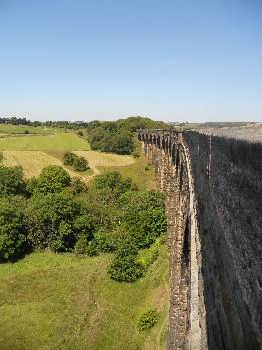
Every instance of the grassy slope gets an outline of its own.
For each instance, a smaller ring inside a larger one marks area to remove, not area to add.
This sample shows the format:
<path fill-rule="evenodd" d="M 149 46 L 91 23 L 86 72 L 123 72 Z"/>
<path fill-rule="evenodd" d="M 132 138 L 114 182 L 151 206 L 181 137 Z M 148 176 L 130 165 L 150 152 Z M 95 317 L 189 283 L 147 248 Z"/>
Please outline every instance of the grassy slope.
<path fill-rule="evenodd" d="M 167 325 L 167 310 L 168 260 L 166 247 L 162 245 L 160 256 L 141 280 L 131 284 L 115 282 L 109 279 L 106 270 L 110 256 L 105 254 L 94 258 L 82 258 L 70 254 L 34 253 L 14 264 L 0 264 L 0 350 L 48 350 L 52 349 L 85 350 L 136 350 L 140 349 L 153 350 L 164 350 Z M 106 160 L 100 155 L 103 166 L 98 169 L 120 170 L 124 176 L 131 176 L 140 188 L 155 188 L 153 169 L 145 170 L 147 163 L 144 157 L 140 157 L 133 163 L 125 166 L 113 162 L 112 157 Z M 158 324 L 151 330 L 139 335 L 136 329 L 136 321 L 140 314 L 155 306 L 162 314 Z M 95 160 L 100 154 L 93 154 Z"/>
<path fill-rule="evenodd" d="M 150 350 L 164 348 L 164 343 L 159 347 L 160 340 L 164 335 L 167 304 L 165 285 L 167 278 L 167 265 L 168 261 L 165 247 L 163 246 L 160 256 L 147 273 L 143 279 L 131 284 L 114 282 L 107 276 L 106 269 L 110 256 L 106 255 L 93 258 L 80 258 L 69 254 L 35 253 L 12 265 L 8 264 L 2 265 L 0 269 L 0 310 L 1 314 L 0 329 L 0 350 L 68 349 L 109 350 L 121 349 L 132 350 L 143 349 L 145 343 L 150 343 Z M 151 307 L 157 307 L 161 313 L 161 318 L 157 326 L 145 334 L 139 334 L 136 329 L 136 321 L 140 314 Z"/>
<path fill-rule="evenodd" d="M 115 170 L 120 172 L 123 176 L 127 177 L 131 177 L 141 190 L 150 189 L 156 189 L 155 172 L 154 168 L 151 166 L 149 166 L 147 161 L 144 156 L 145 155 L 141 155 L 140 157 L 136 159 L 134 163 L 124 167 L 122 166 L 111 166 L 110 168 L 101 166 L 97 168 L 102 172 L 109 171 L 107 170 L 113 171 Z M 145 169 L 147 168 L 148 170 Z"/>
<path fill-rule="evenodd" d="M 12 137 L 6 137 L 0 138 L 0 151 L 8 150 L 23 151 L 23 150 L 30 151 L 34 151 L 65 150 L 69 151 L 74 150 L 88 150 L 89 146 L 88 142 L 73 133 L 59 133 L 52 135 L 31 135 Z"/>

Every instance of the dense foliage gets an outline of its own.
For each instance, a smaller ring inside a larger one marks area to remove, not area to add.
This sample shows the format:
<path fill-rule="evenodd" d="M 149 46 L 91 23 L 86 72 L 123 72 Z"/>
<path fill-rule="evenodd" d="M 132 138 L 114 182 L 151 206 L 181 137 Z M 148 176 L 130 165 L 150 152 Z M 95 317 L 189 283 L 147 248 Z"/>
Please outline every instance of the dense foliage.
<path fill-rule="evenodd" d="M 25 203 L 23 198 L 10 196 L 6 196 L 4 197 L 0 197 L 0 261 L 14 260 L 22 256 L 26 252 L 27 248 L 27 239 L 26 230 L 23 211 L 25 207 Z"/>
<path fill-rule="evenodd" d="M 28 188 L 31 192 L 40 193 L 45 193 L 43 194 L 61 192 L 62 190 L 70 185 L 71 181 L 69 174 L 62 167 L 55 165 L 50 165 L 43 169 L 40 175 L 37 179 L 33 178 L 31 180 L 29 184 Z"/>
<path fill-rule="evenodd" d="M 154 309 L 146 312 L 141 315 L 137 323 L 137 327 L 139 331 L 143 331 L 151 328 L 156 324 L 159 318 L 159 313 L 155 310 Z"/>
<path fill-rule="evenodd" d="M 95 121 L 88 123 L 87 129 L 88 131 L 88 138 L 92 149 L 96 150 L 100 150 L 104 152 L 111 152 L 119 154 L 132 154 L 135 150 L 135 145 L 133 137 L 133 133 L 140 128 L 167 128 L 167 124 L 160 122 L 153 121 L 149 118 L 137 117 L 129 117 L 131 118 L 116 120 L 118 121 L 107 121 L 105 122 Z"/>
<path fill-rule="evenodd" d="M 0 166 L 0 194 L 3 195 L 8 195 L 21 194 L 25 193 L 26 187 L 25 181 L 23 179 L 23 175 L 22 168 L 20 167 L 14 167 L 10 168 L 2 166 Z"/>
<path fill-rule="evenodd" d="M 64 165 L 71 166 L 72 166 L 74 170 L 79 171 L 85 171 L 88 169 L 89 169 L 88 161 L 83 157 L 77 155 L 71 152 L 66 152 L 64 155 Z"/>
<path fill-rule="evenodd" d="M 102 253 L 114 253 L 107 271 L 113 280 L 131 282 L 142 276 L 148 267 L 157 257 L 157 249 L 153 246 L 160 235 L 164 234 L 166 230 L 166 224 L 163 195 L 157 192 L 138 191 L 137 187 L 130 178 L 123 178 L 119 172 L 109 172 L 97 176 L 89 183 L 88 187 L 78 178 L 71 180 L 68 174 L 61 166 L 49 166 L 43 169 L 39 177 L 24 182 L 21 168 L 0 167 L 0 186 L 1 190 L 0 203 L 0 261 L 14 260 L 20 257 L 28 251 L 34 249 L 49 249 L 56 252 L 75 252 L 76 254 L 93 256 Z M 140 250 L 151 246 L 149 255 L 141 259 Z"/>

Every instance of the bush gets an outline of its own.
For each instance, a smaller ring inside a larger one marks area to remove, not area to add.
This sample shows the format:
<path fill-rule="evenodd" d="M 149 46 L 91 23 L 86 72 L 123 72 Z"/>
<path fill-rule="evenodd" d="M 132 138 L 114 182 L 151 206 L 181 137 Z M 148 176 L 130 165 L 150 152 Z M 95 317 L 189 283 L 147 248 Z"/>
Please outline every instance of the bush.
<path fill-rule="evenodd" d="M 132 282 L 143 276 L 144 270 L 142 265 L 136 261 L 138 251 L 134 242 L 129 238 L 125 238 L 127 239 L 123 240 L 118 248 L 114 257 L 109 267 L 108 271 L 111 278 L 118 281 Z"/>
<path fill-rule="evenodd" d="M 130 228 L 130 232 L 136 241 L 139 247 L 142 248 L 150 246 L 160 235 L 166 233 L 167 228 L 167 224 L 164 209 L 150 209 L 145 211 L 141 212 L 139 216 Z"/>
<path fill-rule="evenodd" d="M 66 152 L 64 155 L 64 165 L 67 165 L 72 166 L 75 158 L 77 157 L 74 153 L 70 152 Z"/>
<path fill-rule="evenodd" d="M 76 218 L 75 222 L 74 223 L 74 227 L 76 234 L 80 236 L 85 235 L 90 241 L 93 237 L 93 235 L 95 228 L 95 220 L 93 216 L 91 215 L 85 214 Z"/>
<path fill-rule="evenodd" d="M 3 152 L 0 152 L 0 163 L 3 161 L 4 157 L 3 156 Z"/>
<path fill-rule="evenodd" d="M 131 178 L 126 178 L 124 179 L 119 172 L 115 171 L 111 172 L 108 172 L 104 174 L 96 176 L 93 183 L 95 188 L 98 190 L 106 190 L 107 193 L 112 195 L 112 197 L 117 198 L 124 193 L 131 190 L 132 191 L 137 191 L 137 187 L 134 183 L 133 185 Z"/>
<path fill-rule="evenodd" d="M 78 177 L 74 177 L 73 179 L 72 177 L 71 183 L 70 192 L 74 195 L 82 193 L 87 191 L 87 187 L 85 183 L 82 179 Z"/>
<path fill-rule="evenodd" d="M 100 252 L 111 252 L 115 250 L 116 250 L 117 245 L 118 241 L 118 235 L 116 231 L 106 232 L 102 231 L 98 231 L 95 235 L 95 240 L 98 248 Z"/>
<path fill-rule="evenodd" d="M 75 154 L 71 152 L 66 152 L 64 155 L 64 165 L 71 166 L 72 166 L 74 170 L 79 171 L 84 171 L 88 169 L 89 169 L 88 162 L 84 157 L 80 157 Z"/>
<path fill-rule="evenodd" d="M 149 266 L 155 262 L 159 255 L 160 239 L 157 240 L 157 241 L 148 248 L 144 250 L 139 252 L 139 257 L 137 261 L 141 263 L 144 267 L 146 269 L 148 269 Z"/>
<path fill-rule="evenodd" d="M 26 251 L 28 247 L 27 244 L 27 234 L 26 227 L 24 223 L 24 217 L 23 212 L 25 204 L 24 199 L 17 197 L 12 198 L 8 197 L 0 197 L 0 261 L 15 260 L 23 255 Z"/>
<path fill-rule="evenodd" d="M 72 249 L 76 240 L 76 233 L 73 224 L 80 212 L 80 207 L 73 199 L 73 198 L 63 193 L 50 193 L 46 195 L 42 194 L 33 195 L 29 201 L 25 214 L 26 214 L 26 220 L 29 231 L 29 238 L 34 248 L 42 249 L 47 248 L 57 251 L 67 251 Z"/>
<path fill-rule="evenodd" d="M 20 167 L 8 167 L 0 166 L 0 194 L 3 195 L 10 195 L 25 194 L 26 192 L 26 184 L 24 180 L 23 179 L 23 175 L 22 168 Z"/>
<path fill-rule="evenodd" d="M 83 157 L 75 157 L 73 161 L 73 169 L 77 171 L 86 171 L 88 168 L 89 170 L 88 161 Z"/>
<path fill-rule="evenodd" d="M 152 309 L 142 314 L 138 320 L 137 325 L 137 327 L 139 331 L 143 331 L 151 328 L 158 322 L 159 318 L 159 313 L 154 309 Z"/>
<path fill-rule="evenodd" d="M 93 240 L 89 241 L 87 236 L 86 235 L 83 235 L 79 236 L 77 243 L 76 241 L 75 249 L 75 253 L 79 255 L 83 255 L 94 256 L 98 254 L 98 249 L 95 241 Z"/>
<path fill-rule="evenodd" d="M 71 184 L 71 180 L 69 175 L 61 166 L 51 165 L 42 169 L 41 173 L 37 180 L 37 184 L 35 188 L 36 191 L 43 193 L 51 193 L 60 192 Z"/>

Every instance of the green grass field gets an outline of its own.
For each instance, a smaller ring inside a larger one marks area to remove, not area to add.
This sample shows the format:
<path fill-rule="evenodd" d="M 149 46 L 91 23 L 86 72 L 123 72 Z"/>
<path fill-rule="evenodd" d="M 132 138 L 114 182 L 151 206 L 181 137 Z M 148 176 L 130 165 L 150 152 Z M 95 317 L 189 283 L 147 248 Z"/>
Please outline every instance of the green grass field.
<path fill-rule="evenodd" d="M 93 258 L 89 257 L 81 258 L 70 254 L 34 253 L 13 264 L 5 264 L 0 266 L 0 311 L 1 315 L 0 328 L 0 350 L 39 350 L 43 349 L 62 350 L 68 349 L 77 350 L 110 350 L 165 349 L 165 339 L 167 308 L 167 289 L 168 261 L 166 247 L 162 246 L 160 256 L 147 272 L 144 278 L 134 283 L 120 283 L 112 281 L 106 273 L 106 267 L 111 256 L 104 255 Z M 157 308 L 161 316 L 159 321 L 153 329 L 142 334 L 137 331 L 136 324 L 139 315 L 151 308 Z"/>
<path fill-rule="evenodd" d="M 100 172 L 113 171 L 118 171 L 125 177 L 131 177 L 136 184 L 138 185 L 139 189 L 143 190 L 147 189 L 151 190 L 152 189 L 156 189 L 155 172 L 154 168 L 148 164 L 148 163 L 145 157 L 141 154 L 140 158 L 136 158 L 133 164 L 131 164 L 124 166 L 116 166 L 112 165 L 110 168 L 102 166 L 98 166 L 98 168 Z"/>
<path fill-rule="evenodd" d="M 36 252 L 15 263 L 0 264 L 0 350 L 154 350 L 164 350 L 167 330 L 168 286 L 168 256 L 166 246 L 162 245 L 158 259 L 150 267 L 145 276 L 134 283 L 121 283 L 112 281 L 106 272 L 110 256 L 109 254 L 96 257 L 81 257 L 70 254 L 56 254 L 48 252 Z M 54 135 L 9 137 L 0 138 L 0 150 L 4 151 L 4 165 L 22 165 L 26 177 L 37 176 L 43 167 L 52 164 L 62 165 L 63 154 L 65 150 L 72 150 L 88 159 L 94 174 L 110 170 L 119 170 L 123 176 L 131 177 L 142 189 L 155 188 L 154 169 L 145 170 L 148 164 L 144 156 L 135 159 L 131 156 L 122 156 L 91 151 L 87 142 L 73 133 L 59 133 Z M 155 307 L 160 313 L 160 320 L 152 329 L 140 334 L 136 328 L 137 319 L 143 313 Z"/>
<path fill-rule="evenodd" d="M 10 150 L 13 151 L 23 151 L 21 150 L 30 151 L 37 151 L 60 150 L 70 151 L 73 150 L 89 150 L 89 145 L 87 141 L 79 137 L 73 133 L 58 133 L 53 135 L 37 135 L 13 136 L 0 138 L 0 151 Z"/>
<path fill-rule="evenodd" d="M 1 134 L 25 134 L 26 131 L 30 133 L 31 134 L 52 134 L 57 133 L 65 131 L 64 130 L 60 128 L 52 128 L 44 127 L 40 126 L 36 127 L 24 125 L 0 124 L 0 136 L 1 138 Z"/>

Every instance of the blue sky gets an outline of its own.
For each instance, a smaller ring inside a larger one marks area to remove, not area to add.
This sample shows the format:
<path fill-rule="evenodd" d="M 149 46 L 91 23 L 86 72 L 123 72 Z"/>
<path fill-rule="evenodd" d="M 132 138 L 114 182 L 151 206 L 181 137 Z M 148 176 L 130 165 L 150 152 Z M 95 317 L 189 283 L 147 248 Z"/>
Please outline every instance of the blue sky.
<path fill-rule="evenodd" d="M 13 0 L 0 0 L 0 115 L 24 115 L 34 120 L 59 119 L 77 120 L 110 119 L 132 115 L 144 115 L 157 119 L 173 121 L 232 121 L 251 120 L 262 121 L 262 2 L 258 0 L 75 0 L 47 0 L 43 1 Z"/>

